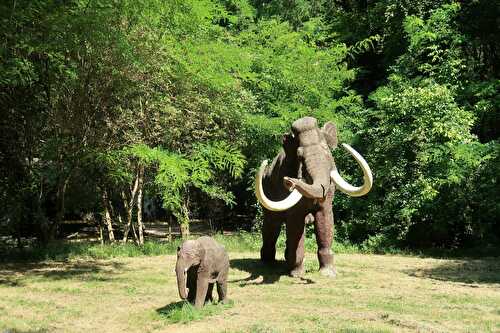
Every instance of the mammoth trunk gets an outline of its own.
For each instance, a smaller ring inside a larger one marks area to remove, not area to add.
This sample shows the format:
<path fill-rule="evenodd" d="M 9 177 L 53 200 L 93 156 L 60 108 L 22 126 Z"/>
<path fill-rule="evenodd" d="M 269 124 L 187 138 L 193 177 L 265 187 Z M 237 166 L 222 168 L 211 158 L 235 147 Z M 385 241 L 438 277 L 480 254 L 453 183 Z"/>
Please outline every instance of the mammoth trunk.
<path fill-rule="evenodd" d="M 176 271 L 178 287 L 179 295 L 182 300 L 187 299 L 186 278 L 187 273 L 184 267 L 178 263 L 176 267 Z"/>
<path fill-rule="evenodd" d="M 331 157 L 324 159 L 326 154 L 322 151 L 315 150 L 304 155 L 304 165 L 309 175 L 312 180 L 312 184 L 308 184 L 302 180 L 298 180 L 295 184 L 295 188 L 306 197 L 316 199 L 323 199 L 327 194 L 330 184 L 330 177 L 329 173 L 332 165 Z"/>
<path fill-rule="evenodd" d="M 318 182 L 316 181 L 312 184 L 308 184 L 300 180 L 296 183 L 295 187 L 300 193 L 306 197 L 314 199 L 321 199 L 325 198 L 329 188 L 329 182 Z"/>

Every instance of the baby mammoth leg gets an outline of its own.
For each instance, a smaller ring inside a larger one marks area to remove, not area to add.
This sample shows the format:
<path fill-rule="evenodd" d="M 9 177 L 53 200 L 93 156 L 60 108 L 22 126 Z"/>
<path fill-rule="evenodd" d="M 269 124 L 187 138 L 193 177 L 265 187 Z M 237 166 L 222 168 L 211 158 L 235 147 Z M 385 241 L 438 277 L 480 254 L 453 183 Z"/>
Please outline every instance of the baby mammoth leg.
<path fill-rule="evenodd" d="M 208 276 L 204 274 L 203 275 L 199 274 L 197 280 L 196 292 L 195 307 L 197 308 L 201 308 L 204 304 L 205 299 L 207 294 L 208 286 Z"/>
<path fill-rule="evenodd" d="M 208 286 L 207 290 L 207 294 L 205 298 L 205 303 L 211 303 L 213 300 L 212 294 L 214 283 L 209 283 Z"/>
<path fill-rule="evenodd" d="M 217 281 L 217 290 L 219 297 L 219 303 L 223 303 L 224 304 L 227 300 L 227 281 Z"/>
<path fill-rule="evenodd" d="M 187 276 L 188 300 L 189 302 L 194 303 L 196 297 L 196 293 L 197 275 L 196 270 L 192 269 L 191 269 L 187 271 Z"/>
<path fill-rule="evenodd" d="M 227 285 L 228 269 L 227 269 L 223 272 L 222 272 L 217 281 L 217 290 L 219 298 L 219 303 L 225 303 L 227 300 Z"/>

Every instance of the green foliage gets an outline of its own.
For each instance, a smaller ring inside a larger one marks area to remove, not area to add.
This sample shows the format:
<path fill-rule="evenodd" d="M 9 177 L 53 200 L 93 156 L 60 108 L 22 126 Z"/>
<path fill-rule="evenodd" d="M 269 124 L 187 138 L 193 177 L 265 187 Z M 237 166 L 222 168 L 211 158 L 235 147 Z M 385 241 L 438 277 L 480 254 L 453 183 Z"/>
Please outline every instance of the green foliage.
<path fill-rule="evenodd" d="M 364 39 L 357 42 L 353 45 L 349 47 L 348 53 L 351 58 L 355 59 L 355 57 L 360 55 L 366 52 L 372 51 L 376 51 L 378 47 L 378 46 L 382 41 L 382 39 L 380 35 L 376 34 L 377 35 L 370 36 Z"/>
<path fill-rule="evenodd" d="M 295 29 L 299 28 L 321 14 L 324 9 L 326 1 L 316 0 L 309 1 L 305 0 L 286 1 L 278 0 L 257 0 L 253 2 L 257 9 L 258 15 L 268 18 L 271 17 L 278 17 L 290 23 Z"/>
<path fill-rule="evenodd" d="M 3 111 L 0 120 L 0 224 L 21 242 L 22 238 L 34 236 L 43 241 L 57 234 L 57 226 L 67 212 L 93 211 L 99 220 L 101 196 L 106 190 L 115 219 L 123 210 L 122 194 L 131 192 L 140 170 L 144 170 L 144 193 L 161 196 L 164 207 L 185 224 L 193 212 L 201 211 L 205 200 L 220 201 L 249 215 L 258 212 L 252 190 L 252 173 L 263 159 L 275 155 L 292 121 L 303 116 L 315 116 L 320 122 L 333 121 L 338 125 L 340 142 L 351 142 L 367 159 L 375 175 L 375 187 L 365 198 L 353 199 L 338 194 L 335 199 L 337 237 L 344 242 L 357 242 L 364 250 L 408 245 L 457 247 L 497 242 L 500 238 L 498 221 L 499 129 L 499 46 L 498 5 L 493 1 L 416 0 L 346 1 L 151 0 L 131 1 L 31 1 L 19 0 L 0 3 L 0 102 Z M 339 149 L 333 153 L 347 180 L 359 183 L 359 172 L 349 156 Z"/>
<path fill-rule="evenodd" d="M 486 186 L 480 174 L 493 167 L 489 162 L 496 157 L 497 143 L 481 144 L 473 133 L 478 118 L 476 108 L 471 106 L 471 98 L 463 98 L 469 88 L 477 86 L 465 80 L 476 76 L 471 72 L 476 64 L 467 68 L 464 44 L 468 42 L 456 26 L 456 19 L 461 7 L 457 4 L 443 6 L 431 12 L 427 20 L 417 16 L 409 16 L 405 21 L 405 28 L 409 41 L 408 51 L 397 60 L 387 85 L 379 88 L 370 97 L 375 106 L 369 114 L 371 127 L 365 130 L 369 153 L 367 155 L 375 172 L 375 191 L 369 203 L 369 212 L 350 226 L 347 232 L 351 237 L 358 233 L 377 235 L 368 240 L 374 239 L 416 246 L 453 246 L 495 238 L 495 224 L 489 215 L 493 210 L 498 212 L 498 206 L 489 199 L 491 195 L 497 195 L 497 176 L 490 174 L 491 179 Z M 492 106 L 494 102 L 490 96 L 478 104 Z M 485 219 L 478 218 L 483 210 L 490 212 Z"/>
<path fill-rule="evenodd" d="M 372 143 L 370 147 L 372 164 L 376 165 L 377 191 L 383 201 L 373 207 L 371 212 L 382 228 L 389 228 L 384 231 L 401 240 L 407 237 L 411 226 L 424 221 L 428 225 L 447 223 L 447 221 L 436 221 L 435 209 L 441 206 L 435 205 L 440 195 L 449 191 L 451 187 L 460 186 L 481 162 L 473 149 L 474 137 L 469 133 L 474 119 L 473 114 L 457 106 L 449 89 L 431 81 L 423 81 L 416 87 L 395 76 L 390 85 L 379 89 L 371 96 L 377 108 L 373 116 L 375 126 L 367 133 Z"/>
<path fill-rule="evenodd" d="M 170 152 L 157 148 L 150 148 L 145 145 L 136 145 L 128 149 L 129 153 L 140 159 L 142 163 L 157 164 L 157 170 L 155 178 L 156 185 L 160 188 L 164 207 L 169 210 L 184 224 L 188 223 L 189 215 L 187 198 L 189 189 L 194 188 L 199 189 L 210 198 L 222 200 L 226 204 L 234 205 L 234 195 L 224 187 L 223 180 L 236 180 L 242 176 L 245 164 L 245 158 L 238 149 L 222 141 L 207 144 L 195 143 L 189 156 Z M 222 176 L 226 173 L 227 177 Z"/>
<path fill-rule="evenodd" d="M 452 85 L 461 85 L 466 70 L 472 70 L 472 67 L 467 67 L 465 58 L 461 46 L 464 42 L 464 36 L 458 32 L 456 22 L 460 7 L 458 3 L 453 3 L 439 8 L 432 12 L 431 16 L 426 20 L 416 16 L 409 16 L 404 23 L 405 31 L 409 38 L 409 44 L 407 53 L 400 58 L 398 68 L 402 69 L 407 76 L 419 76 L 430 77 L 440 83 L 448 83 Z"/>
<path fill-rule="evenodd" d="M 256 166 L 263 158 L 268 158 L 276 153 L 283 134 L 289 130 L 291 122 L 302 116 L 314 116 L 321 122 L 334 119 L 341 129 L 345 123 L 350 126 L 352 122 L 352 114 L 359 111 L 362 100 L 345 86 L 354 79 L 355 71 L 347 68 L 346 58 L 348 50 L 344 44 L 332 42 L 329 48 L 318 47 L 315 42 L 324 37 L 321 31 L 322 21 L 311 22 L 299 30 L 295 30 L 286 22 L 275 19 L 261 21 L 238 35 L 238 43 L 252 54 L 249 71 L 240 77 L 244 86 L 255 98 L 255 108 L 247 111 L 245 115 L 244 132 L 251 166 Z"/>
<path fill-rule="evenodd" d="M 254 49 L 254 60 L 252 64 L 252 73 L 247 77 L 243 78 L 247 86 L 258 98 L 262 112 L 269 116 L 282 117 L 285 122 L 302 115 L 315 115 L 322 119 L 326 112 L 330 115 L 335 110 L 331 108 L 331 98 L 340 98 L 347 93 L 344 87 L 345 83 L 354 78 L 354 71 L 348 70 L 344 61 L 346 54 L 346 46 L 339 44 L 327 49 L 320 49 L 308 43 L 301 32 L 293 32 L 287 24 L 272 20 L 263 22 L 239 36 L 241 44 Z"/>

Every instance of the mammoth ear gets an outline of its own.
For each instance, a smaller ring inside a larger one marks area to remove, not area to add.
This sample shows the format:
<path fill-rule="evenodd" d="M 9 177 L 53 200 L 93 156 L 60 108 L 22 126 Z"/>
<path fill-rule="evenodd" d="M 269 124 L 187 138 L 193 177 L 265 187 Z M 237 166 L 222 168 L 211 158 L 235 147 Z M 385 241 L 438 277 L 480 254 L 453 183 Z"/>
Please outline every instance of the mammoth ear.
<path fill-rule="evenodd" d="M 288 133 L 284 135 L 283 134 L 282 144 L 285 151 L 285 152 L 290 153 L 294 151 L 298 146 L 298 141 L 294 135 L 293 133 Z"/>
<path fill-rule="evenodd" d="M 200 263 L 204 261 L 205 256 L 206 252 L 204 248 L 199 244 L 198 243 L 197 250 L 198 256 L 200 260 Z"/>
<path fill-rule="evenodd" d="M 282 140 L 282 144 L 285 145 L 289 144 L 294 141 L 294 135 L 291 133 L 287 133 L 283 135 Z"/>
<path fill-rule="evenodd" d="M 323 126 L 322 130 L 321 130 L 327 143 L 329 147 L 333 149 L 337 148 L 338 143 L 336 126 L 332 122 L 328 122 Z"/>

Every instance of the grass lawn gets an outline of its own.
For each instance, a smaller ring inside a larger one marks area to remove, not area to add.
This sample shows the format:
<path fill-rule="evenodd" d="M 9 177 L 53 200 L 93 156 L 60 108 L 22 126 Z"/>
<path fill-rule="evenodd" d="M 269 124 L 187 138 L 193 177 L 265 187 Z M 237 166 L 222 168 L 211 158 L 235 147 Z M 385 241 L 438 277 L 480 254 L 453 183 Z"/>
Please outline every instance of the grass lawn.
<path fill-rule="evenodd" d="M 307 273 L 304 279 L 290 278 L 284 274 L 283 263 L 273 267 L 264 266 L 258 259 L 258 252 L 230 252 L 231 264 L 228 292 L 232 302 L 228 305 L 210 305 L 200 312 L 179 301 L 174 271 L 175 255 L 142 256 L 129 258 L 97 259 L 72 259 L 64 261 L 46 261 L 35 263 L 0 263 L 0 332 L 255 332 L 500 332 L 500 262 L 499 258 L 460 260 L 435 259 L 406 256 L 358 254 L 340 254 L 336 256 L 338 275 L 336 279 L 323 278 L 317 271 L 317 261 L 313 253 L 307 254 Z"/>

